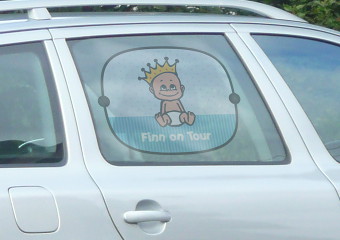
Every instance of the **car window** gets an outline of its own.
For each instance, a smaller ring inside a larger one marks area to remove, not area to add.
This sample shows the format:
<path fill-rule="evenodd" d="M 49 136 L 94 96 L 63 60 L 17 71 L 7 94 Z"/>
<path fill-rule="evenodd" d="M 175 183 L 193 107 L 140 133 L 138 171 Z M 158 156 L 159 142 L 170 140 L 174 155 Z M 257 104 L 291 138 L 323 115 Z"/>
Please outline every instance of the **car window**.
<path fill-rule="evenodd" d="M 10 46 L 1 46 L 0 49 L 0 153 L 0 164 L 6 165 L 11 164 L 34 164 L 53 163 L 60 162 L 63 158 L 63 145 L 61 137 L 61 129 L 58 114 L 59 113 L 53 85 L 53 81 L 42 43 L 31 43 L 29 44 L 21 44 Z"/>
<path fill-rule="evenodd" d="M 70 40 L 68 42 L 82 80 L 94 122 L 100 148 L 103 155 L 110 163 L 121 165 L 236 164 L 259 164 L 282 163 L 287 160 L 282 141 L 269 114 L 250 77 L 224 36 L 211 34 L 213 35 L 173 35 L 129 36 L 94 38 Z"/>
<path fill-rule="evenodd" d="M 302 106 L 329 152 L 336 160 L 340 162 L 340 82 L 340 49 L 339 45 L 310 39 L 282 36 L 253 35 L 255 39 L 276 67 Z"/>

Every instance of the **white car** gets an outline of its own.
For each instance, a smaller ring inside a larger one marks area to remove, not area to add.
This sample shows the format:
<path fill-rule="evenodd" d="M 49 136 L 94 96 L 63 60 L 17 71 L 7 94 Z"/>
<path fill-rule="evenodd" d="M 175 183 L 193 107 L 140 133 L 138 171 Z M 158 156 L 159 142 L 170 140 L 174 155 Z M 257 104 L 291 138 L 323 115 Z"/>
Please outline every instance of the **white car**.
<path fill-rule="evenodd" d="M 0 12 L 27 10 L 28 14 L 2 14 L 0 25 L 0 239 L 9 240 L 210 240 L 340 240 L 340 32 L 309 24 L 303 20 L 282 10 L 255 2 L 239 0 L 173 0 L 138 0 L 132 1 L 102 0 L 0 1 Z M 49 14 L 48 8 L 92 6 L 111 6 L 119 4 L 221 6 L 251 11 L 262 16 L 254 17 L 220 15 L 160 13 L 85 13 Z"/>

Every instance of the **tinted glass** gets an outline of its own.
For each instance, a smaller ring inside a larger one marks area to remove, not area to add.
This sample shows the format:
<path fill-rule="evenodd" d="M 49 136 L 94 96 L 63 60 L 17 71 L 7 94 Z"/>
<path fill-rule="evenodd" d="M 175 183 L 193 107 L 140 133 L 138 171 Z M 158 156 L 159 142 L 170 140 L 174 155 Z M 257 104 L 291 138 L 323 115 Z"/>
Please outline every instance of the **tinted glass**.
<path fill-rule="evenodd" d="M 61 129 L 58 114 L 59 113 L 53 85 L 53 81 L 49 69 L 48 61 L 44 52 L 43 45 L 39 43 L 26 44 L 0 47 L 0 155 L 0 164 L 34 164 L 55 163 L 63 160 L 63 146 L 61 138 Z"/>
<path fill-rule="evenodd" d="M 251 163 L 282 163 L 286 158 L 281 140 L 269 115 L 250 78 L 223 35 L 164 35 L 162 36 L 133 36 L 72 40 L 69 44 L 80 74 L 93 117 L 101 150 L 104 156 L 109 162 L 120 165 L 205 164 Z"/>
<path fill-rule="evenodd" d="M 281 36 L 273 36 L 255 35 L 253 36 L 276 67 L 297 98 L 307 114 L 323 142 L 330 153 L 336 160 L 340 161 L 340 65 L 340 49 L 339 45 L 309 39 Z"/>

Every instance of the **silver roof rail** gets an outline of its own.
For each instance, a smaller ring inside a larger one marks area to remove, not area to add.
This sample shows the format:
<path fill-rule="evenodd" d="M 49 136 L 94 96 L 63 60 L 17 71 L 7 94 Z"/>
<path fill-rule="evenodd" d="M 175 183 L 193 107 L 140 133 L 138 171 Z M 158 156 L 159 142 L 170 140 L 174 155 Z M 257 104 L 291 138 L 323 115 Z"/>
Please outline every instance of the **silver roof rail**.
<path fill-rule="evenodd" d="M 51 17 L 47 15 L 47 11 L 41 9 L 45 8 L 62 7 L 89 6 L 123 5 L 145 5 L 166 6 L 164 5 L 173 6 L 204 6 L 223 7 L 227 7 L 244 10 L 258 14 L 262 16 L 274 19 L 288 20 L 302 22 L 306 22 L 306 21 L 298 17 L 283 10 L 267 5 L 256 2 L 244 0 L 212 0 L 214 1 L 206 0 L 14 0 L 12 1 L 0 1 L 0 12 L 5 11 L 28 10 L 30 20 L 31 19 L 50 19 Z M 40 9 L 38 10 L 32 10 L 34 9 Z"/>

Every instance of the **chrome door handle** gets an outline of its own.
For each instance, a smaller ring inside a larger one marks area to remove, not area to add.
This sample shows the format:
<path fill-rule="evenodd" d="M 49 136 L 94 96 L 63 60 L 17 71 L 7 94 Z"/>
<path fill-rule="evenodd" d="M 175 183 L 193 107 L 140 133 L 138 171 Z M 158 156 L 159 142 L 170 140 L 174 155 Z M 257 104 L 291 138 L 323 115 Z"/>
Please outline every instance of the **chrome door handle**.
<path fill-rule="evenodd" d="M 157 221 L 164 222 L 162 223 L 168 222 L 171 220 L 171 216 L 169 212 L 165 211 L 129 211 L 124 214 L 124 219 L 127 223 L 134 224 L 140 223 L 143 222 Z"/>

